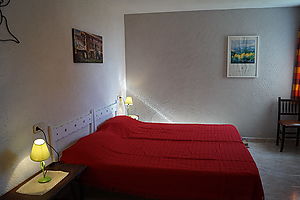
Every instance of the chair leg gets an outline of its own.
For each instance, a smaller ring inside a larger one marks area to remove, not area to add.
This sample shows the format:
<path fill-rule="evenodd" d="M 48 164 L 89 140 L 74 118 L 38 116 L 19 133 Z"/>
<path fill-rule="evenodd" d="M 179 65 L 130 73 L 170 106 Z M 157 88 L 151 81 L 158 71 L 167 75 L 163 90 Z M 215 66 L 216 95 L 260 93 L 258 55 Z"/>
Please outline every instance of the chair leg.
<path fill-rule="evenodd" d="M 300 134 L 300 128 L 297 128 L 297 133 L 296 142 L 296 146 L 300 145 L 299 144 Z"/>
<path fill-rule="evenodd" d="M 278 147 L 279 143 L 280 129 L 280 125 L 278 122 L 277 124 L 277 135 L 276 144 Z"/>
<path fill-rule="evenodd" d="M 284 147 L 285 137 L 285 126 L 283 126 L 282 137 L 281 145 L 280 152 L 282 152 Z"/>

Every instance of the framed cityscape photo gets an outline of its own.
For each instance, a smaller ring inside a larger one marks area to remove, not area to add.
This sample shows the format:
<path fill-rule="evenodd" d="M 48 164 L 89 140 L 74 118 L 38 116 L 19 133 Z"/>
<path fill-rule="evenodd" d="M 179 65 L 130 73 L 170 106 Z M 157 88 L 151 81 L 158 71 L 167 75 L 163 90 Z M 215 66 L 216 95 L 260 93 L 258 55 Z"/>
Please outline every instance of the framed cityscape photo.
<path fill-rule="evenodd" d="M 73 49 L 73 59 L 74 63 L 103 63 L 103 43 L 102 36 L 100 36 L 75 29 L 72 29 Z"/>

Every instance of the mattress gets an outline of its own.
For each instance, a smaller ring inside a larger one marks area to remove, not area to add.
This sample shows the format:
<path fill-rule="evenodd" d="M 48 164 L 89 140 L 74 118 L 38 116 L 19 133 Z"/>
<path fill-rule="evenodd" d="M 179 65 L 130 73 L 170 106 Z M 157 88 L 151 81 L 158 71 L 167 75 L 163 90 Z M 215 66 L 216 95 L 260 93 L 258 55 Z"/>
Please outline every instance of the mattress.
<path fill-rule="evenodd" d="M 125 193 L 148 198 L 161 199 L 192 199 L 215 200 L 264 200 L 263 190 L 258 170 L 254 161 L 249 152 L 245 147 L 237 130 L 233 125 L 191 124 L 176 124 L 148 123 L 135 120 L 125 116 L 119 116 L 110 119 L 103 123 L 96 132 L 80 139 L 72 146 L 63 152 L 61 162 L 87 165 L 88 169 L 82 176 L 82 181 L 86 183 L 103 189 Z"/>

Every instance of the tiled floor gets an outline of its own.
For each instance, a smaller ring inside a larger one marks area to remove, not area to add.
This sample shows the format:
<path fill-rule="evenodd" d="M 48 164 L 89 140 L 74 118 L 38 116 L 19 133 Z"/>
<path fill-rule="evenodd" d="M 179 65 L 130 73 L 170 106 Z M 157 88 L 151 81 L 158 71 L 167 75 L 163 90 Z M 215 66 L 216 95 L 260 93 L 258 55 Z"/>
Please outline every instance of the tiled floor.
<path fill-rule="evenodd" d="M 263 143 L 249 143 L 250 148 L 249 149 L 259 169 L 264 189 L 266 200 L 300 200 L 300 146 L 296 147 L 294 141 L 289 141 L 285 148 L 283 152 L 279 152 L 279 147 L 274 144 L 269 142 Z"/>
<path fill-rule="evenodd" d="M 295 148 L 295 142 L 291 143 L 289 142 L 286 146 L 283 152 L 279 152 L 279 148 L 274 143 L 268 142 L 261 143 L 255 142 L 250 142 L 249 145 L 250 146 L 249 150 L 256 162 L 259 169 L 263 184 L 265 193 L 266 200 L 300 200 L 300 146 Z M 93 188 L 86 188 L 86 200 L 130 200 L 128 199 L 142 200 L 138 198 L 129 197 L 125 195 L 121 195 L 109 193 L 101 192 L 97 189 Z"/>

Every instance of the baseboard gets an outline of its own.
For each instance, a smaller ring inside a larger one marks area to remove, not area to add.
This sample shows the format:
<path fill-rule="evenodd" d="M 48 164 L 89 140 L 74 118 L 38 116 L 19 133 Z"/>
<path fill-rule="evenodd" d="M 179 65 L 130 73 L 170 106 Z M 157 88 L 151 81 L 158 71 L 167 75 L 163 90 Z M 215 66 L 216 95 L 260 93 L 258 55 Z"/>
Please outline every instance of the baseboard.
<path fill-rule="evenodd" d="M 268 138 L 252 137 L 242 137 L 243 139 L 249 142 L 253 142 L 268 143 L 274 143 L 276 140 L 276 138 Z"/>

